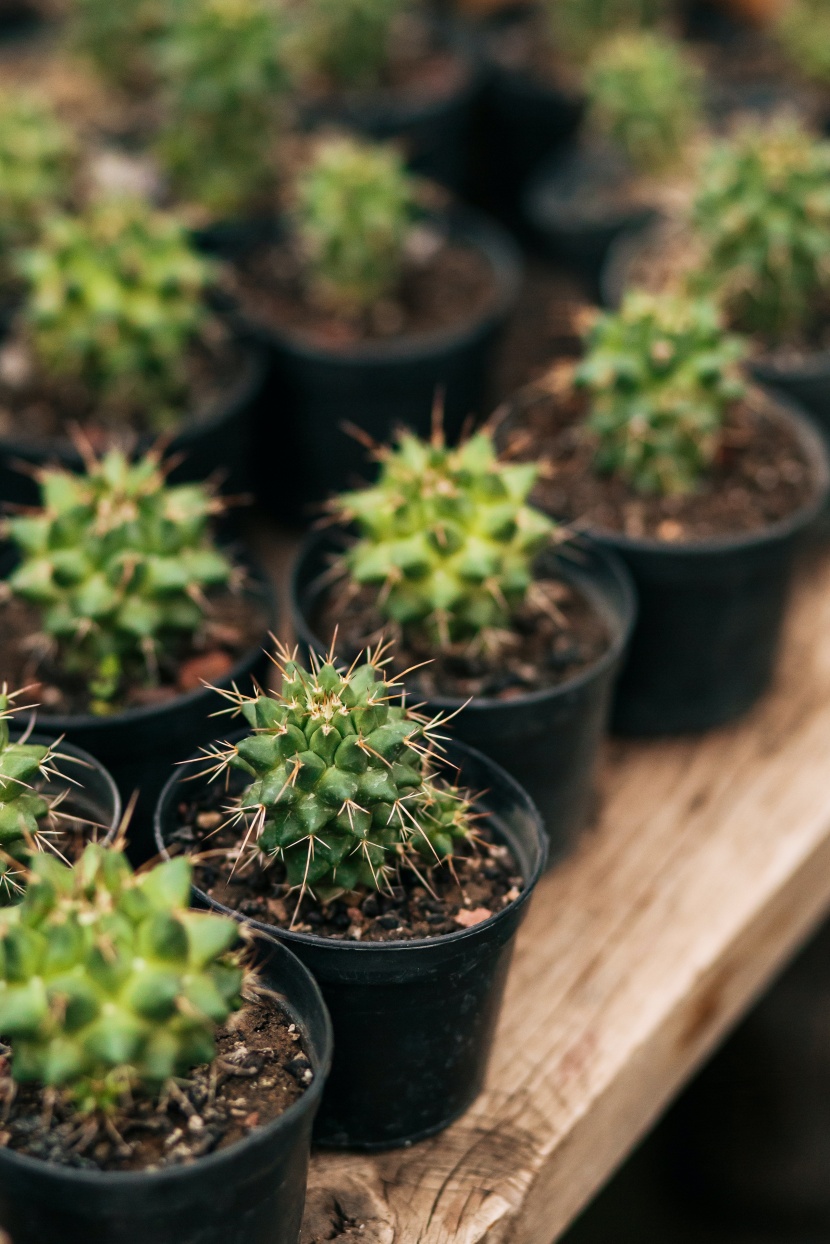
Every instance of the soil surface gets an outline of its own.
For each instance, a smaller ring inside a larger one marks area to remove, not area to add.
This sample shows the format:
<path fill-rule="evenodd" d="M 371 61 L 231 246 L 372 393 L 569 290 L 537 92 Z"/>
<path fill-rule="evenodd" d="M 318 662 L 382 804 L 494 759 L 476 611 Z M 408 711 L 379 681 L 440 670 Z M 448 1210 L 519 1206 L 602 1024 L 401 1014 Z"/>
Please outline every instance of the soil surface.
<path fill-rule="evenodd" d="M 793 514 L 815 495 L 816 480 L 802 447 L 772 398 L 753 388 L 747 400 L 735 406 L 726 420 L 721 453 L 705 482 L 696 493 L 666 497 L 638 494 L 617 477 L 597 475 L 593 466 L 594 445 L 583 423 L 588 400 L 570 387 L 571 365 L 566 363 L 551 371 L 547 390 L 540 385 L 520 396 L 505 442 L 518 458 L 546 458 L 549 470 L 536 487 L 535 500 L 543 509 L 578 526 L 679 543 L 758 531 Z"/>
<path fill-rule="evenodd" d="M 140 1097 L 120 1108 L 110 1123 L 96 1117 L 80 1116 L 74 1107 L 35 1084 L 17 1086 L 16 1094 L 9 1073 L 9 1047 L 0 1054 L 0 1146 L 62 1166 L 98 1171 L 148 1171 L 183 1165 L 242 1140 L 255 1129 L 272 1121 L 298 1100 L 314 1078 L 310 1062 L 297 1028 L 273 1002 L 255 999 L 233 1018 L 217 1036 L 217 1057 L 154 1098 Z"/>
<path fill-rule="evenodd" d="M 508 848 L 497 841 L 494 831 L 485 820 L 476 825 L 476 840 L 461 844 L 452 864 L 419 867 L 420 877 L 403 865 L 387 893 L 355 891 L 322 907 L 311 896 L 289 891 L 284 879 L 284 868 L 278 860 L 264 868 L 261 856 L 234 868 L 236 851 L 241 841 L 240 830 L 226 827 L 228 795 L 215 787 L 178 806 L 179 827 L 170 835 L 169 844 L 203 856 L 195 866 L 194 883 L 216 901 L 262 923 L 345 941 L 397 941 L 441 936 L 476 925 L 516 900 L 524 887 L 520 871 Z"/>

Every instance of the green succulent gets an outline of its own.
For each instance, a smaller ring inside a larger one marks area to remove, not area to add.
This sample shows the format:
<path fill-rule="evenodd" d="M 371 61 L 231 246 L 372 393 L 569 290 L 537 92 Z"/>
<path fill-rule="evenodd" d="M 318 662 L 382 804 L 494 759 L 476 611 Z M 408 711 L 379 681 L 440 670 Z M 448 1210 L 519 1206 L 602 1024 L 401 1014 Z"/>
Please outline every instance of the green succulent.
<path fill-rule="evenodd" d="M 50 215 L 45 221 L 38 243 L 18 255 L 18 268 L 28 287 L 19 321 L 44 374 L 56 381 L 79 381 L 88 392 L 97 416 L 112 421 L 124 420 L 125 413 L 138 411 L 158 431 L 173 422 L 187 393 L 187 358 L 189 349 L 205 333 L 211 320 L 206 298 L 214 267 L 195 250 L 183 221 L 140 200 L 115 198 L 93 204 L 77 215 Z"/>
<path fill-rule="evenodd" d="M 370 89 L 380 86 L 388 57 L 390 34 L 393 21 L 412 6 L 412 0 L 307 0 L 302 9 L 298 40 L 301 60 L 305 69 L 340 89 Z"/>
<path fill-rule="evenodd" d="M 33 1081 L 65 1091 L 82 1112 L 113 1107 L 134 1090 L 151 1091 L 215 1057 L 215 1030 L 241 1007 L 242 966 L 234 948 L 239 939 L 239 926 L 230 918 L 187 910 L 191 891 L 191 865 L 182 857 L 135 876 L 122 852 L 91 843 L 73 868 L 46 854 L 33 859 L 31 879 L 21 904 L 0 911 L 0 1030 L 12 1046 L 12 1076 L 19 1082 Z"/>
<path fill-rule="evenodd" d="M 44 822 L 53 820 L 60 798 L 42 793 L 35 789 L 36 779 L 50 776 L 54 747 L 30 743 L 22 740 L 11 741 L 9 722 L 21 708 L 14 703 L 20 692 L 9 693 L 5 683 L 0 691 L 0 905 L 18 898 L 22 892 L 26 868 L 34 852 L 41 848 L 46 840 L 44 836 Z"/>
<path fill-rule="evenodd" d="M 0 246 L 3 252 L 32 240 L 37 234 L 40 220 L 45 213 L 65 203 L 70 194 L 76 154 L 75 137 L 47 104 L 36 97 L 18 91 L 2 90 L 0 94 Z"/>
<path fill-rule="evenodd" d="M 686 145 L 700 124 L 702 113 L 701 73 L 698 67 L 677 42 L 659 33 L 644 31 L 619 34 L 601 43 L 586 69 L 586 91 L 589 99 L 590 119 L 595 130 L 618 146 L 637 170 L 653 174 L 682 163 Z"/>
<path fill-rule="evenodd" d="M 472 807 L 462 792 L 435 777 L 429 725 L 397 701 L 396 685 L 385 678 L 379 651 L 345 671 L 332 656 L 306 670 L 283 650 L 278 651 L 284 663 L 281 691 L 249 698 L 227 693 L 254 732 L 219 756 L 216 772 L 237 769 L 253 780 L 239 798 L 235 819 L 246 826 L 246 838 L 264 858 L 283 861 L 289 886 L 310 890 L 321 902 L 358 887 L 383 889 L 396 868 L 409 860 L 416 868 L 450 859 L 457 844 L 471 835 Z"/>
<path fill-rule="evenodd" d="M 159 62 L 164 122 L 155 147 L 179 194 L 206 207 L 214 216 L 225 217 L 250 211 L 257 201 L 273 190 L 276 177 L 276 148 L 280 132 L 287 84 L 284 16 L 275 0 L 189 0 L 179 6 L 160 47 Z"/>
<path fill-rule="evenodd" d="M 6 532 L 22 558 L 7 580 L 8 592 L 40 608 L 44 634 L 58 647 L 63 667 L 88 679 L 93 712 L 111 712 L 127 677 L 152 679 L 159 659 L 176 639 L 196 633 L 203 625 L 207 604 L 204 593 L 231 585 L 236 574 L 229 560 L 214 546 L 209 529 L 210 517 L 222 507 L 204 484 L 167 485 L 157 452 L 132 462 L 120 450 L 112 450 L 99 460 L 89 460 L 85 475 L 47 467 L 40 475 L 43 510 L 7 520 Z"/>
<path fill-rule="evenodd" d="M 108 82 L 132 92 L 144 92 L 153 85 L 155 77 L 154 63 L 157 38 L 164 30 L 171 7 L 171 0 L 94 0 L 73 0 L 69 20 L 70 39 L 76 48 L 90 58 L 96 69 Z"/>
<path fill-rule="evenodd" d="M 758 335 L 774 344 L 810 339 L 825 317 L 830 287 L 830 141 L 816 139 L 793 119 L 783 117 L 771 123 L 746 125 L 730 140 L 715 143 L 703 170 L 693 209 L 693 221 L 703 245 L 703 264 L 695 279 L 698 288 L 718 294 L 732 324 L 739 331 Z"/>
<path fill-rule="evenodd" d="M 517 607 L 522 604 L 533 581 L 533 558 L 551 541 L 555 523 L 526 502 L 539 474 L 536 464 L 499 462 L 491 435 L 481 430 L 457 448 L 447 447 L 439 437 L 427 442 L 407 431 L 400 433 L 393 447 L 384 449 L 379 479 L 372 487 L 336 497 L 331 506 L 341 520 L 355 525 L 359 537 L 344 556 L 345 568 L 354 584 L 378 588 L 378 608 L 384 617 L 402 627 L 425 631 L 431 640 L 441 646 L 475 636 L 490 628 L 507 628 Z"/>
<path fill-rule="evenodd" d="M 641 493 L 679 494 L 694 491 L 715 459 L 721 443 L 723 423 L 730 406 L 745 394 L 738 366 L 746 351 L 742 340 L 723 332 L 719 311 L 713 302 L 672 295 L 652 295 L 634 290 L 627 295 L 619 312 L 600 315 L 587 338 L 584 360 L 576 371 L 576 384 L 589 393 L 590 409 L 587 425 L 597 444 L 595 463 L 600 472 L 618 475 Z"/>
<path fill-rule="evenodd" d="M 830 85 L 830 3 L 826 0 L 787 0 L 774 22 L 774 31 L 781 46 L 793 64 L 805 77 L 825 86 Z"/>
<path fill-rule="evenodd" d="M 664 0 L 545 0 L 544 5 L 552 40 L 556 49 L 568 62 L 584 64 L 600 43 L 611 34 L 638 30 L 654 26 L 666 15 L 667 5 Z"/>

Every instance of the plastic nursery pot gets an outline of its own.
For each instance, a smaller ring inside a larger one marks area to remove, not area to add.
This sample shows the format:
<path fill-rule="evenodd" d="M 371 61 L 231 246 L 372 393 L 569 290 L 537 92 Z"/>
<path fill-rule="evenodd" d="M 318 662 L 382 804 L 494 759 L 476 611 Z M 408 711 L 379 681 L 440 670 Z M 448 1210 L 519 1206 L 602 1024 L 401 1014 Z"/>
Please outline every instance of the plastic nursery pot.
<path fill-rule="evenodd" d="M 510 236 L 487 219 L 465 210 L 452 213 L 448 226 L 450 239 L 472 246 L 486 257 L 493 274 L 493 293 L 483 313 L 451 329 L 342 347 L 318 344 L 304 336 L 262 325 L 260 330 L 272 351 L 274 366 L 269 389 L 270 399 L 255 434 L 259 452 L 258 498 L 265 508 L 296 518 L 298 511 L 349 485 L 369 469 L 365 448 L 343 427 L 350 422 L 380 442 L 386 442 L 395 427 L 404 423 L 422 435 L 428 435 L 436 392 L 444 391 L 445 430 L 449 438 L 456 438 L 466 418 L 484 411 L 486 382 L 498 337 L 517 299 L 522 275 L 521 257 Z M 275 474 L 274 462 L 285 464 Z"/>
<path fill-rule="evenodd" d="M 50 763 L 51 773 L 36 780 L 35 790 L 51 796 L 64 796 L 60 806 L 61 812 L 88 822 L 91 837 L 94 833 L 98 840 L 107 840 L 117 830 L 122 818 L 122 800 L 114 779 L 108 771 L 94 756 L 62 738 Z M 43 745 L 54 744 L 54 740 L 35 732 L 26 738 L 27 742 Z M 19 742 L 25 733 L 19 729 L 11 729 L 12 742 Z"/>
<path fill-rule="evenodd" d="M 259 945 L 260 967 L 265 983 L 280 995 L 280 1005 L 302 1033 L 315 1077 L 306 1092 L 277 1119 L 249 1134 L 244 1140 L 183 1166 L 154 1172 L 109 1173 L 65 1168 L 0 1148 L 0 1222 L 16 1244 L 297 1244 L 303 1210 L 312 1125 L 331 1060 L 331 1026 L 319 990 L 307 969 L 278 942 L 263 939 Z"/>
<path fill-rule="evenodd" d="M 482 1087 L 516 932 L 546 861 L 547 843 L 538 813 L 528 796 L 508 774 L 479 753 L 455 742 L 447 746 L 448 761 L 459 768 L 458 784 L 484 793 L 479 803 L 515 855 L 526 885 L 520 896 L 500 912 L 472 928 L 432 939 L 374 943 L 339 941 L 248 922 L 289 945 L 317 979 L 332 1018 L 336 1053 L 315 1129 L 316 1141 L 329 1146 L 379 1149 L 408 1144 L 444 1129 L 470 1106 Z M 177 803 L 185 794 L 192 799 L 194 789 L 182 790 L 180 775 L 174 775 L 163 792 L 155 817 L 157 846 L 164 854 L 167 837 L 175 825 Z M 240 917 L 196 891 L 199 901 L 210 907 Z"/>
<path fill-rule="evenodd" d="M 562 684 L 508 700 L 485 698 L 429 698 L 421 711 L 431 716 L 453 713 L 452 734 L 463 742 L 482 751 L 510 773 L 529 793 L 540 813 L 550 840 L 550 860 L 555 861 L 567 854 L 595 811 L 595 782 L 600 742 L 606 733 L 614 687 L 637 615 L 635 593 L 629 574 L 617 557 L 582 539 L 541 563 L 547 573 L 562 579 L 584 593 L 607 626 L 610 646 L 598 662 Z M 315 635 L 312 621 L 323 590 L 320 585 L 331 563 L 331 555 L 343 547 L 335 531 L 309 537 L 295 566 L 292 587 L 293 626 L 297 638 L 311 649 L 323 653 L 331 645 L 331 635 Z"/>

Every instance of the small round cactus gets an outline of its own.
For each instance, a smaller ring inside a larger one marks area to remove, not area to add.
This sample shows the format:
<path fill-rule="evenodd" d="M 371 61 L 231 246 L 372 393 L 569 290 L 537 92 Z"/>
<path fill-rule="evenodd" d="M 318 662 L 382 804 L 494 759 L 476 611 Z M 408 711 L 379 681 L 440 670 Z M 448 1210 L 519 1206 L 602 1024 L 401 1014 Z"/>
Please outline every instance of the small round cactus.
<path fill-rule="evenodd" d="M 204 484 L 167 486 L 157 452 L 133 462 L 115 449 L 100 459 L 88 458 L 86 474 L 78 475 L 59 469 L 43 469 L 40 478 L 44 506 L 41 512 L 8 519 L 6 530 L 22 559 L 7 581 L 8 591 L 40 608 L 45 636 L 57 646 L 65 669 L 88 678 L 92 711 L 110 712 L 128 676 L 145 680 L 156 670 L 159 657 L 176 638 L 199 631 L 207 609 L 206 592 L 233 584 L 236 576 L 230 561 L 212 544 L 209 520 L 223 506 Z"/>
<path fill-rule="evenodd" d="M 0 246 L 3 250 L 33 241 L 44 213 L 63 205 L 70 196 L 76 153 L 75 136 L 43 101 L 25 93 L 2 90 L 0 94 Z"/>
<path fill-rule="evenodd" d="M 215 1057 L 214 1031 L 240 1006 L 243 975 L 240 956 L 232 950 L 240 939 L 239 927 L 233 919 L 187 910 L 191 891 L 191 864 L 182 857 L 135 876 L 122 852 L 91 843 L 73 868 L 46 854 L 35 857 L 23 902 L 0 912 L 0 1030 L 12 1046 L 12 1073 L 17 1082 L 33 1081 L 65 1091 L 82 1112 L 116 1107 L 130 1091 L 158 1089 L 167 1080 Z"/>
<path fill-rule="evenodd" d="M 233 818 L 245 827 L 245 842 L 266 858 L 284 862 L 288 885 L 312 892 L 321 902 L 359 887 L 382 889 L 399 866 L 408 863 L 415 869 L 449 859 L 460 841 L 470 837 L 474 818 L 469 800 L 462 792 L 438 779 L 433 772 L 437 760 L 431 735 L 434 726 L 407 709 L 397 698 L 397 684 L 386 679 L 381 649 L 345 669 L 337 665 L 333 654 L 305 670 L 285 649 L 277 649 L 283 680 L 280 692 L 249 697 L 223 691 L 254 732 L 235 746 L 215 751 L 216 774 L 235 768 L 253 779 L 240 798 Z"/>
<path fill-rule="evenodd" d="M 54 772 L 51 765 L 55 755 L 54 746 L 29 743 L 25 737 L 16 741 L 11 741 L 9 723 L 15 713 L 27 708 L 14 703 L 23 692 L 10 692 L 4 683 L 0 695 L 0 905 L 20 897 L 23 892 L 26 867 L 34 853 L 48 845 L 49 833 L 54 824 L 60 797 L 47 795 L 35 790 L 37 777 L 46 778 Z"/>
<path fill-rule="evenodd" d="M 596 441 L 596 466 L 599 471 L 619 475 L 639 492 L 669 494 L 693 491 L 718 454 L 726 412 L 745 392 L 738 365 L 746 352 L 743 341 L 723 332 L 720 314 L 714 302 L 671 295 L 651 295 L 632 290 L 617 313 L 600 315 L 587 338 L 585 356 L 575 375 L 576 384 L 589 392 L 590 406 L 587 428 Z"/>
<path fill-rule="evenodd" d="M 355 525 L 359 538 L 344 556 L 344 567 L 353 583 L 378 588 L 378 608 L 385 618 L 403 628 L 420 628 L 441 647 L 479 635 L 483 630 L 508 628 L 515 609 L 522 604 L 533 581 L 534 557 L 552 540 L 555 523 L 526 502 L 539 474 L 534 463 L 499 462 L 491 434 L 482 430 L 456 448 L 448 447 L 440 434 L 425 442 L 410 432 L 401 432 L 393 446 L 380 450 L 381 474 L 373 487 L 335 497 L 331 507 L 341 520 Z"/>
<path fill-rule="evenodd" d="M 321 76 L 328 85 L 343 89 L 369 89 L 379 87 L 388 56 L 390 31 L 394 19 L 411 7 L 411 0 L 306 0 L 302 12 L 298 35 L 298 47 L 303 67 L 312 74 Z"/>

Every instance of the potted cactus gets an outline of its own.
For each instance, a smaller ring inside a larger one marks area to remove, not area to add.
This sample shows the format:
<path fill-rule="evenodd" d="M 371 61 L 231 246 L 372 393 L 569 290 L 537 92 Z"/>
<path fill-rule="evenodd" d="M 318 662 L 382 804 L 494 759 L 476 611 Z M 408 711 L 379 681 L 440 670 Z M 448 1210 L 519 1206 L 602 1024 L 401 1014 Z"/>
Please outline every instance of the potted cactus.
<path fill-rule="evenodd" d="M 110 767 L 125 798 L 141 788 L 132 844 L 137 856 L 148 853 L 141 832 L 172 762 L 185 758 L 195 746 L 211 737 L 212 727 L 205 719 L 204 677 L 225 685 L 245 683 L 266 664 L 260 648 L 271 618 L 267 591 L 216 545 L 210 531 L 210 519 L 222 511 L 221 502 L 206 485 L 169 485 L 156 452 L 131 463 L 122 451 L 112 450 L 98 460 L 89 453 L 84 475 L 48 467 L 38 474 L 43 509 L 6 520 L 6 534 L 14 550 L 2 590 L 6 669 L 15 670 L 18 683 L 36 682 L 42 707 L 38 728 L 87 748 Z"/>
<path fill-rule="evenodd" d="M 345 485 L 362 464 L 362 450 L 344 428 L 350 420 L 379 440 L 388 437 L 394 419 L 423 429 L 437 388 L 444 388 L 448 431 L 455 436 L 465 418 L 482 410 L 485 382 L 495 342 L 519 291 L 520 261 L 512 241 L 488 221 L 466 212 L 425 212 L 417 184 L 394 149 L 337 136 L 313 145 L 310 160 L 295 180 L 291 206 L 280 235 L 250 248 L 235 262 L 233 292 L 244 318 L 270 344 L 274 361 L 274 406 L 283 413 L 281 422 L 269 411 L 257 431 L 263 473 L 259 489 L 262 502 L 272 508 L 290 501 L 317 501 Z M 292 463 L 292 470 L 276 490 L 268 464 L 275 455 Z"/>
<path fill-rule="evenodd" d="M 334 498 L 330 510 L 340 526 L 308 541 L 296 567 L 293 596 L 296 632 L 312 649 L 323 650 L 335 632 L 347 657 L 387 637 L 396 643 L 395 671 L 413 667 L 410 687 L 427 712 L 452 717 L 454 736 L 490 755 L 527 789 L 541 813 L 556 857 L 570 850 L 594 810 L 597 750 L 606 727 L 612 692 L 634 618 L 633 592 L 621 564 L 583 541 L 561 544 L 567 535 L 527 501 L 539 474 L 535 464 L 499 461 L 490 432 L 481 430 L 456 448 L 448 448 L 439 432 L 428 442 L 404 431 L 392 446 L 379 450 L 380 475 L 374 486 Z"/>
<path fill-rule="evenodd" d="M 181 858 L 135 875 L 121 850 L 92 844 L 72 867 L 46 854 L 35 858 L 23 902 L 0 911 L 0 1023 L 4 1036 L 0 1065 L 7 1105 L 0 1149 L 0 1221 L 18 1244 L 53 1244 L 80 1241 L 222 1244 L 241 1229 L 251 1244 L 295 1244 L 302 1214 L 312 1120 L 322 1091 L 331 1049 L 328 1021 L 319 993 L 302 965 L 273 942 L 260 948 L 256 969 L 251 952 L 240 953 L 239 925 L 223 916 L 190 911 L 191 867 Z"/>
<path fill-rule="evenodd" d="M 162 852 L 183 848 L 193 854 L 199 900 L 277 937 L 297 954 L 317 978 L 332 1016 L 337 1051 L 315 1131 L 324 1144 L 379 1148 L 403 1144 L 438 1131 L 466 1109 L 481 1088 L 514 936 L 545 862 L 546 846 L 538 816 L 525 793 L 493 762 L 457 743 L 444 748 L 439 724 L 408 708 L 398 682 L 386 674 L 382 648 L 359 657 L 347 668 L 331 653 L 302 666 L 293 653 L 277 648 L 283 687 L 270 694 L 223 693 L 249 729 L 193 758 L 196 776 L 176 773 L 167 784 L 156 813 L 157 845 Z"/>
<path fill-rule="evenodd" d="M 550 477 L 541 479 L 535 497 L 547 512 L 573 520 L 604 547 L 617 551 L 630 569 L 638 591 L 641 613 L 618 689 L 614 721 L 620 731 L 647 735 L 703 730 L 745 712 L 770 683 L 795 552 L 828 497 L 828 454 L 809 420 L 783 400 L 745 383 L 740 365 L 746 354 L 745 342 L 725 332 L 715 302 L 672 294 L 655 295 L 633 290 L 617 312 L 600 315 L 587 334 L 582 362 L 562 362 L 545 380 L 521 393 L 512 405 L 512 425 L 525 453 L 544 454 L 554 464 Z"/>
<path fill-rule="evenodd" d="M 67 429 L 76 423 L 86 427 L 88 437 L 100 445 L 112 430 L 149 445 L 161 431 L 171 436 L 171 452 L 182 457 L 174 478 L 196 480 L 220 468 L 233 488 L 245 481 L 248 413 L 262 382 L 264 365 L 258 350 L 236 338 L 209 305 L 208 296 L 217 273 L 192 244 L 182 220 L 141 200 L 118 196 L 96 201 L 76 215 L 54 213 L 45 218 L 36 243 L 16 253 L 15 264 L 24 284 L 22 299 L 0 351 L 0 403 L 4 415 L 0 436 L 0 499 L 30 504 L 37 499 L 33 489 L 14 467 L 20 461 L 37 463 L 58 458 L 78 468 L 81 459 L 70 444 Z"/>

